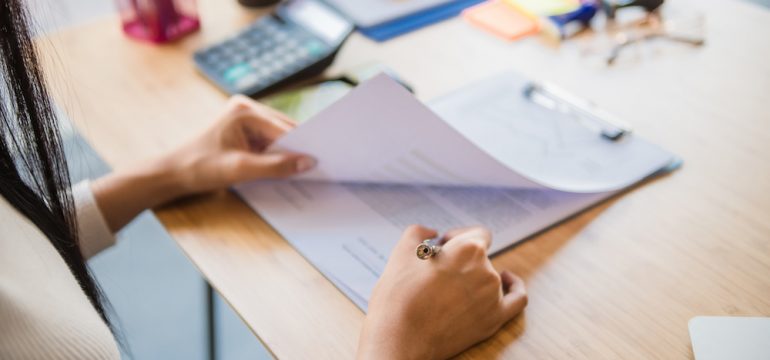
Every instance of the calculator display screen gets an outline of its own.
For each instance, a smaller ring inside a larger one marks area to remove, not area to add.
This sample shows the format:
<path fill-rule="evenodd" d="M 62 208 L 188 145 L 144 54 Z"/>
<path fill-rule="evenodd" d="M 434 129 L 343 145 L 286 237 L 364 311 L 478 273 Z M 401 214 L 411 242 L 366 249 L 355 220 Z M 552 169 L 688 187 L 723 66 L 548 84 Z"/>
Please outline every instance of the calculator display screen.
<path fill-rule="evenodd" d="M 313 0 L 295 0 L 287 3 L 284 9 L 290 20 L 302 26 L 311 31 L 330 44 L 336 45 L 351 30 L 351 24 L 342 17 L 326 7 Z"/>

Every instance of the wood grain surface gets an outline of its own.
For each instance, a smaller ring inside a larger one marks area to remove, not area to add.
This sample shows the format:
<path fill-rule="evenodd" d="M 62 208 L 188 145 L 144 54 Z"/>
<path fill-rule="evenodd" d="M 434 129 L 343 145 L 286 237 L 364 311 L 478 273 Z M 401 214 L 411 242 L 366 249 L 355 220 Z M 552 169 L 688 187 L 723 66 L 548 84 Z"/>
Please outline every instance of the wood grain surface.
<path fill-rule="evenodd" d="M 496 267 L 514 270 L 526 279 L 531 300 L 527 309 L 496 336 L 464 353 L 461 358 L 571 359 L 576 358 L 692 358 L 687 322 L 696 315 L 770 316 L 770 45 L 770 12 L 755 5 L 730 0 L 672 0 L 666 10 L 673 14 L 702 13 L 706 20 L 706 45 L 700 48 L 656 42 L 630 49 L 613 68 L 602 65 L 601 34 L 585 34 L 559 47 L 536 36 L 512 44 L 493 37 L 456 18 L 380 44 L 354 33 L 328 74 L 373 61 L 384 62 L 415 87 L 420 98 L 428 100 L 469 83 L 512 68 L 534 78 L 549 80 L 598 103 L 633 125 L 636 133 L 680 155 L 685 160 L 682 170 L 640 186 L 571 219 L 492 259 Z M 190 56 L 195 49 L 229 35 L 263 13 L 240 8 L 234 0 L 200 0 L 203 31 L 174 44 L 156 47 L 124 38 L 117 19 L 112 17 L 50 35 L 40 41 L 46 65 L 58 101 L 101 156 L 116 169 L 162 153 L 203 129 L 221 108 L 227 97 L 196 73 Z M 185 200 L 157 210 L 156 214 L 185 253 L 278 359 L 352 359 L 364 315 L 252 210 L 230 193 L 223 192 Z"/>

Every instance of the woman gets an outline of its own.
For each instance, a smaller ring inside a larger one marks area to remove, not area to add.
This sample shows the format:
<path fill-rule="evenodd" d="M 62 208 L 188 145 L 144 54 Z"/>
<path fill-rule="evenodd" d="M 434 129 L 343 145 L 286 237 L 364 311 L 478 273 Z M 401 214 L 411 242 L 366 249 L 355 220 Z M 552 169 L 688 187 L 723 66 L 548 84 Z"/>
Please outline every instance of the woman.
<path fill-rule="evenodd" d="M 284 178 L 307 170 L 315 164 L 312 158 L 304 154 L 264 153 L 266 146 L 295 126 L 285 115 L 243 97 L 234 97 L 209 131 L 161 158 L 71 188 L 55 116 L 30 36 L 28 16 L 20 0 L 4 0 L 0 2 L 0 80 L 0 205 L 0 358 L 114 359 L 120 356 L 101 293 L 86 264 L 86 259 L 113 243 L 113 235 L 140 212 L 184 196 L 224 188 L 236 182 L 267 178 Z M 436 231 L 414 225 L 404 231 L 373 294 L 359 343 L 358 357 L 364 359 L 447 358 L 488 337 L 523 309 L 527 300 L 522 280 L 507 271 L 496 273 L 485 253 L 491 240 L 489 232 L 479 227 L 448 231 L 442 238 L 444 245 L 440 254 L 426 262 L 416 258 L 414 249 L 422 240 L 437 237 Z"/>

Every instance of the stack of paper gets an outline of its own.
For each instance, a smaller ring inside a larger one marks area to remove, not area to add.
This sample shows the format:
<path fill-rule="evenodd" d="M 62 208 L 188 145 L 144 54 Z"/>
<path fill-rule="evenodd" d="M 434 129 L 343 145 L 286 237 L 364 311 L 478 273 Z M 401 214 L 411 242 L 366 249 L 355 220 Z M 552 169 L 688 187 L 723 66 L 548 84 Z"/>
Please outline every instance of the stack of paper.
<path fill-rule="evenodd" d="M 609 142 L 567 116 L 533 105 L 522 96 L 521 90 L 526 81 L 515 74 L 507 74 L 431 102 L 432 111 L 387 76 L 381 75 L 361 85 L 342 99 L 279 140 L 270 150 L 285 150 L 310 154 L 320 160 L 317 168 L 290 181 L 260 181 L 237 186 L 238 193 L 280 233 L 358 305 L 363 309 L 395 243 L 406 226 L 417 223 L 444 231 L 454 227 L 483 225 L 491 229 L 495 237 L 490 252 L 497 252 L 542 230 L 599 201 L 658 172 L 677 161 L 674 155 L 633 135 L 621 142 Z"/>

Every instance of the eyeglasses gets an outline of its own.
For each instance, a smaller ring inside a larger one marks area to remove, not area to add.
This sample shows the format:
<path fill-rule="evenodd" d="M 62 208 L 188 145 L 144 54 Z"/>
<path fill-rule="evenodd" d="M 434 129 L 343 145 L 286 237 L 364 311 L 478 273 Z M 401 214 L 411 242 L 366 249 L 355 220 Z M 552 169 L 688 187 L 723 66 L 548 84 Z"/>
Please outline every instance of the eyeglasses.
<path fill-rule="evenodd" d="M 649 13 L 656 11 L 664 2 L 664 0 L 602 0 L 601 2 L 603 10 L 609 19 L 615 19 L 617 10 L 632 7 L 640 7 Z"/>
<path fill-rule="evenodd" d="M 653 10 L 648 12 L 646 18 L 641 22 L 624 27 L 619 27 L 615 23 L 616 32 L 613 36 L 613 44 L 605 60 L 607 65 L 610 66 L 616 62 L 623 50 L 628 48 L 632 45 L 658 39 L 666 40 L 672 42 L 686 44 L 693 46 L 701 46 L 705 44 L 705 40 L 703 36 L 703 15 L 692 14 L 688 17 L 674 19 L 664 21 L 657 10 L 662 2 L 661 0 L 644 0 L 639 2 L 649 2 L 648 6 L 654 6 L 653 2 L 659 3 Z M 614 13 L 612 18 L 608 17 L 609 21 L 614 21 Z"/>
<path fill-rule="evenodd" d="M 607 67 L 615 64 L 622 53 L 635 45 L 660 39 L 676 43 L 687 44 L 693 46 L 701 46 L 705 43 L 703 27 L 704 23 L 703 16 L 688 10 L 686 14 L 678 14 L 678 18 L 663 20 L 660 9 L 665 0 L 581 0 L 580 7 L 569 13 L 548 17 L 548 25 L 543 30 L 561 40 L 574 37 L 585 30 L 593 30 L 591 37 L 595 43 L 603 42 L 602 61 Z M 607 17 L 594 21 L 595 15 L 602 9 Z M 640 19 L 638 15 L 640 11 L 644 16 Z"/>

